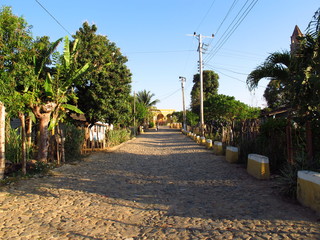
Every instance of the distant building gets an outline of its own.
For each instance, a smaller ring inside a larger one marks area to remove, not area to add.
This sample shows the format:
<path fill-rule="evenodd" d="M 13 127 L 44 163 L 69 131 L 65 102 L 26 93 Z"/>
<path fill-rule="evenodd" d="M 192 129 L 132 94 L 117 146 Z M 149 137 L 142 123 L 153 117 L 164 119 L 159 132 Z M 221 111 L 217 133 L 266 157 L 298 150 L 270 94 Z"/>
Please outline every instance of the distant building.
<path fill-rule="evenodd" d="M 296 25 L 294 29 L 293 33 L 291 37 L 290 52 L 292 54 L 296 53 L 297 49 L 298 51 L 299 45 L 299 41 L 300 43 L 299 37 L 303 37 L 304 36 L 298 26 Z"/>

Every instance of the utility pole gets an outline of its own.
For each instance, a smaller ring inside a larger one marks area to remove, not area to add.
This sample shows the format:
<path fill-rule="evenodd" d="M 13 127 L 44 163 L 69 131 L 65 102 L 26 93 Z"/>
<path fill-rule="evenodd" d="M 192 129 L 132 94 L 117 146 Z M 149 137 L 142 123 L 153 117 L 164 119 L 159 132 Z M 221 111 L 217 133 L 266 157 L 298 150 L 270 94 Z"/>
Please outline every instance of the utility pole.
<path fill-rule="evenodd" d="M 200 84 L 200 128 L 201 136 L 204 136 L 204 119 L 203 100 L 203 62 L 202 58 L 203 50 L 203 46 L 202 39 L 205 38 L 213 38 L 214 36 L 214 34 L 211 35 L 213 36 L 204 36 L 200 34 L 197 35 L 195 31 L 193 35 L 193 36 L 197 37 L 199 42 L 198 48 L 199 54 L 199 66 Z"/>
<path fill-rule="evenodd" d="M 181 82 L 182 93 L 183 105 L 183 128 L 186 132 L 187 129 L 186 120 L 186 114 L 185 103 L 184 88 L 184 83 L 186 82 L 186 78 L 185 77 L 181 77 L 181 75 L 179 78 Z"/>

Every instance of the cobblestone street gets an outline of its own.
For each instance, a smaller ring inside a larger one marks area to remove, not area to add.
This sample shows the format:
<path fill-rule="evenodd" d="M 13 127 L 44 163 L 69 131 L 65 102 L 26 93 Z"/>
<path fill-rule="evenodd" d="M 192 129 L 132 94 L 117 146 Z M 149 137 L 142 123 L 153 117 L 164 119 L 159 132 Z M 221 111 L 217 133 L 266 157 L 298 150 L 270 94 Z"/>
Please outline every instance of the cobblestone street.
<path fill-rule="evenodd" d="M 83 161 L 76 164 L 67 164 L 52 171 L 50 176 L 23 180 L 7 188 L 0 189 L 0 239 L 96 239 L 125 239 L 129 240 L 146 239 L 290 239 L 320 239 L 320 227 L 319 216 L 307 208 L 282 200 L 275 192 L 272 181 L 257 180 L 250 176 L 241 165 L 227 163 L 223 157 L 215 156 L 212 152 L 196 144 L 178 131 L 162 127 L 158 133 L 152 130 L 123 145 L 113 152 L 101 152 L 93 153 Z"/>

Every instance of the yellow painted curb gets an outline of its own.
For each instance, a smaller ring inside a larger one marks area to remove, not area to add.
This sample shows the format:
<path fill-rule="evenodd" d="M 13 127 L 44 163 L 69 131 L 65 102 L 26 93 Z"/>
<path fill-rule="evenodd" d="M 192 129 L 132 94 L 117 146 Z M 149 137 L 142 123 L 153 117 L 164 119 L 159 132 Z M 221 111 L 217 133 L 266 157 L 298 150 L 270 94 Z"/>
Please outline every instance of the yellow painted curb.
<path fill-rule="evenodd" d="M 297 198 L 300 203 L 305 206 L 309 207 L 314 210 L 320 213 L 320 173 L 315 172 L 311 171 L 298 171 L 297 188 Z"/>
<path fill-rule="evenodd" d="M 206 142 L 206 147 L 207 149 L 211 149 L 212 147 L 212 140 L 211 139 L 207 139 Z"/>
<path fill-rule="evenodd" d="M 247 172 L 258 179 L 268 179 L 270 178 L 269 161 L 268 157 L 262 155 L 254 154 L 249 154 L 248 157 L 247 168 Z"/>
<path fill-rule="evenodd" d="M 237 147 L 227 146 L 226 149 L 226 160 L 230 163 L 237 163 L 238 161 L 238 149 Z"/>
<path fill-rule="evenodd" d="M 213 147 L 213 151 L 215 155 L 223 155 L 223 147 L 222 142 L 216 141 L 214 141 Z"/>

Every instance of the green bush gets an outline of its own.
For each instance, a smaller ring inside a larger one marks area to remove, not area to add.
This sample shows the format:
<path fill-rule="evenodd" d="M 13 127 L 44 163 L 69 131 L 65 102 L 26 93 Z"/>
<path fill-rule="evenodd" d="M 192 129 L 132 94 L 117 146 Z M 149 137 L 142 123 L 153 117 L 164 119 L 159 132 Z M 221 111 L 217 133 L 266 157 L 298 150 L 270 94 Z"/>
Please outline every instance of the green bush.
<path fill-rule="evenodd" d="M 21 136 L 18 131 L 20 129 L 12 129 L 10 128 L 7 132 L 5 146 L 5 154 L 6 160 L 7 160 L 15 164 L 21 162 Z"/>
<path fill-rule="evenodd" d="M 81 155 L 81 148 L 83 144 L 84 140 L 84 133 L 83 129 L 80 129 L 75 126 L 71 124 L 66 124 L 65 127 L 65 153 L 66 161 L 70 160 L 74 160 L 80 157 Z"/>
<path fill-rule="evenodd" d="M 149 128 L 153 128 L 155 126 L 154 122 L 150 122 L 149 124 Z"/>
<path fill-rule="evenodd" d="M 280 186 L 280 193 L 286 197 L 293 199 L 295 199 L 297 194 L 297 177 L 298 171 L 308 169 L 307 165 L 305 160 L 306 156 L 302 155 L 298 157 L 296 157 L 295 161 L 292 165 L 288 163 L 286 163 L 283 167 L 281 171 Z"/>
<path fill-rule="evenodd" d="M 272 172 L 278 172 L 287 161 L 287 144 L 286 133 L 287 119 L 282 118 L 270 119 L 260 125 L 260 132 L 258 136 L 257 141 L 258 149 L 260 154 L 265 155 L 269 157 L 270 164 L 270 168 Z"/>
<path fill-rule="evenodd" d="M 118 145 L 130 139 L 131 131 L 127 129 L 121 129 L 117 130 L 112 130 L 107 132 L 106 134 L 107 146 L 110 147 Z"/>

